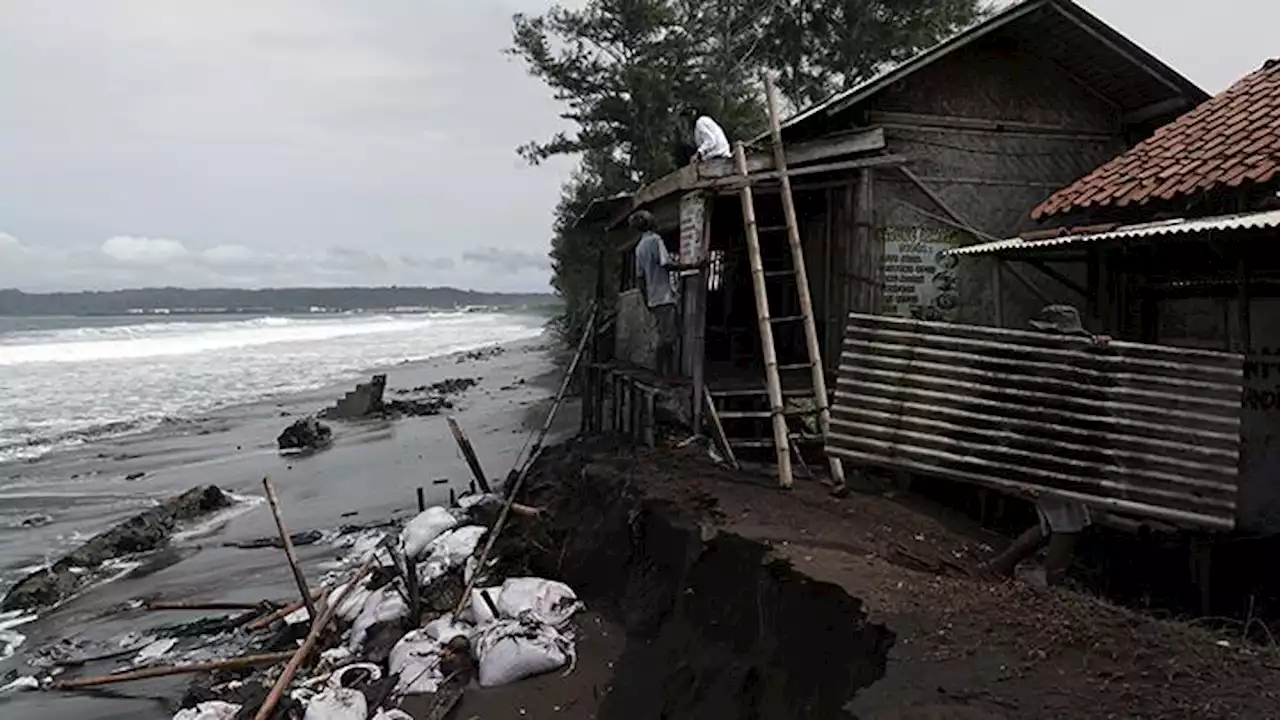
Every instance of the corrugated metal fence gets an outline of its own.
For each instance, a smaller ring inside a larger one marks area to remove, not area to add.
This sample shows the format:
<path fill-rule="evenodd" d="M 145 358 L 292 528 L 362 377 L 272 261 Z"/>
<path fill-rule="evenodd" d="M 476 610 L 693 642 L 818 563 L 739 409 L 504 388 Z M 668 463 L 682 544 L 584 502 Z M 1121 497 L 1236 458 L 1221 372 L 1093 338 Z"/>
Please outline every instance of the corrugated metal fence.
<path fill-rule="evenodd" d="M 1234 528 L 1240 434 L 1242 355 L 1122 342 L 1094 345 L 1089 339 L 851 313 L 844 340 L 827 452 L 852 462 L 975 483 L 1023 495 L 1052 494 L 1116 512 L 1217 529 Z"/>

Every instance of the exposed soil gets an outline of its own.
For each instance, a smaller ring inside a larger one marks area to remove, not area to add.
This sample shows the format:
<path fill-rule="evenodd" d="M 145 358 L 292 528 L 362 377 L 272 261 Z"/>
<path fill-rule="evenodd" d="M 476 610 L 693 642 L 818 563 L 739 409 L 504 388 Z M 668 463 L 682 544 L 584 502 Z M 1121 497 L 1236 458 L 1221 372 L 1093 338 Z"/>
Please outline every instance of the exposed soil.
<path fill-rule="evenodd" d="M 542 521 L 517 523 L 501 552 L 538 573 L 563 579 L 578 588 L 590 605 L 624 627 L 629 638 L 607 695 L 593 708 L 557 713 L 566 718 L 839 718 L 842 704 L 857 718 L 1275 718 L 1280 686 L 1280 653 L 1204 627 L 1155 619 L 1081 593 L 978 580 L 967 570 L 1002 541 L 966 520 L 935 507 L 867 493 L 836 500 L 810 482 L 782 492 L 767 478 L 752 478 L 716 467 L 698 448 L 646 450 L 592 439 L 549 450 L 537 466 L 522 501 L 549 509 Z"/>

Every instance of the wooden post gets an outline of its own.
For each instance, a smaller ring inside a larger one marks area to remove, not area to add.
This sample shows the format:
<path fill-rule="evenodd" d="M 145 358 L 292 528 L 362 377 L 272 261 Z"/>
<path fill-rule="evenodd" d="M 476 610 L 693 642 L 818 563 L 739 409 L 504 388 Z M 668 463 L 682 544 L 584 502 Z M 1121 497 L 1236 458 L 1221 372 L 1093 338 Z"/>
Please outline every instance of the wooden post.
<path fill-rule="evenodd" d="M 1237 351 L 1248 356 L 1252 349 L 1251 309 L 1250 304 L 1252 299 L 1249 284 L 1249 275 L 1243 251 L 1237 247 L 1237 251 L 1240 255 L 1237 264 L 1237 298 L 1238 306 L 1237 310 L 1239 329 L 1239 342 Z"/>
<path fill-rule="evenodd" d="M 639 400 L 640 390 L 638 381 L 632 379 L 628 392 L 630 435 L 635 440 L 641 439 L 641 404 Z"/>
<path fill-rule="evenodd" d="M 770 403 L 772 424 L 780 483 L 784 487 L 790 487 L 793 483 L 790 452 L 790 441 L 785 419 L 777 359 L 773 338 L 771 319 L 755 214 L 753 193 L 743 144 L 739 141 L 734 149 L 736 163 L 742 184 L 740 192 L 743 216 L 743 224 L 746 235 L 765 370 L 766 384 Z"/>
<path fill-rule="evenodd" d="M 713 396 L 708 388 L 703 388 L 703 396 L 707 415 L 711 429 L 711 438 L 723 454 L 725 459 L 734 470 L 741 470 L 740 466 L 736 458 L 715 406 Z"/>
<path fill-rule="evenodd" d="M 426 510 L 425 495 L 424 490 L 421 486 L 416 489 L 416 495 L 418 510 L 420 513 Z"/>
<path fill-rule="evenodd" d="M 623 383 L 621 373 L 616 370 L 612 370 L 612 405 L 611 410 L 613 427 L 612 428 L 613 433 L 620 434 L 623 432 Z"/>
<path fill-rule="evenodd" d="M 453 435 L 468 465 L 473 476 L 482 492 L 487 494 L 491 493 L 491 489 L 475 451 L 469 439 L 454 417 L 450 416 L 447 420 Z"/>
<path fill-rule="evenodd" d="M 788 230 L 788 239 L 792 256 L 808 354 L 814 395 L 818 411 L 819 427 L 825 442 L 830 432 L 830 398 L 827 391 L 825 372 L 814 315 L 807 270 L 798 229 L 798 223 L 787 169 L 776 96 L 772 78 L 766 74 L 765 79 L 771 133 L 776 170 L 780 176 L 782 204 Z M 828 458 L 833 484 L 838 488 L 845 486 L 845 477 L 841 459 L 829 453 Z"/>
<path fill-rule="evenodd" d="M 1004 328 L 1006 324 L 1006 320 L 1004 311 L 1002 271 L 1004 263 L 998 256 L 993 256 L 992 288 L 994 308 L 994 322 L 996 327 Z"/>
<path fill-rule="evenodd" d="M 268 477 L 263 477 L 263 486 L 281 538 L 284 551 L 302 599 L 310 618 L 314 622 L 317 617 L 316 608 L 302 571 L 293 545 L 282 516 L 277 495 L 273 486 Z"/>
<path fill-rule="evenodd" d="M 656 443 L 655 418 L 655 390 L 651 388 L 644 390 L 644 400 L 642 432 L 643 442 L 650 448 L 654 447 Z"/>

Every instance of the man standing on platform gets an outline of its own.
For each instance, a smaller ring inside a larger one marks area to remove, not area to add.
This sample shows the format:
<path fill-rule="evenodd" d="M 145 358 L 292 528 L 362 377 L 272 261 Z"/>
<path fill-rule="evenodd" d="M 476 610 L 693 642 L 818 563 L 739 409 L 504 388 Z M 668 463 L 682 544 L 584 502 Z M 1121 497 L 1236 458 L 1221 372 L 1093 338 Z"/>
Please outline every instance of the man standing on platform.
<path fill-rule="evenodd" d="M 681 268 L 672 259 L 661 236 L 657 232 L 657 225 L 654 216 L 648 211 L 640 210 L 630 216 L 629 226 L 641 234 L 634 251 L 634 272 L 641 295 L 657 326 L 656 371 L 660 377 L 669 378 L 679 375 L 676 365 L 677 317 L 677 304 L 678 292 L 673 273 Z"/>

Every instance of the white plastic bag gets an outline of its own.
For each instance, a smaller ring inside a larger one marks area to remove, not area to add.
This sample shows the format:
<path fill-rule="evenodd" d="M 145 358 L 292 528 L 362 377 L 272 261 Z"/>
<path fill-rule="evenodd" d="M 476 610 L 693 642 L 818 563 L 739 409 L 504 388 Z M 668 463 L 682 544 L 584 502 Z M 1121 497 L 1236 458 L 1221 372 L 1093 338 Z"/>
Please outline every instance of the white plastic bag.
<path fill-rule="evenodd" d="M 496 605 L 496 601 L 501 589 L 500 587 L 489 587 L 487 588 L 474 588 L 471 592 L 471 598 L 468 608 L 471 622 L 478 628 L 488 625 L 498 619 L 491 608 L 489 603 L 485 601 L 484 594 Z"/>
<path fill-rule="evenodd" d="M 430 543 L 443 533 L 454 528 L 458 524 L 458 520 L 445 508 L 437 506 L 428 508 L 408 522 L 401 533 L 401 542 L 406 557 L 417 559 L 421 557 Z"/>
<path fill-rule="evenodd" d="M 366 720 L 368 713 L 367 702 L 363 693 L 358 690 L 339 687 L 331 687 L 314 696 L 307 704 L 303 720 Z"/>
<path fill-rule="evenodd" d="M 552 627 L 527 620 L 500 620 L 478 631 L 474 650 L 479 658 L 479 682 L 482 687 L 499 686 L 557 669 L 575 661 L 573 641 Z"/>
<path fill-rule="evenodd" d="M 416 630 L 405 635 L 391 650 L 388 660 L 389 673 L 399 676 L 394 692 L 399 695 L 429 694 L 437 691 L 444 678 L 440 669 L 441 655 L 441 645 L 422 630 Z"/>
<path fill-rule="evenodd" d="M 174 715 L 172 720 L 233 720 L 242 706 L 219 701 L 211 701 L 198 704 L 194 707 L 183 710 Z"/>
<path fill-rule="evenodd" d="M 377 682 L 382 676 L 381 668 L 373 663 L 353 663 L 340 668 L 331 673 L 327 682 L 328 686 L 332 688 L 349 688 L 358 689 L 360 683 L 369 684 Z M 367 673 L 366 677 L 362 679 L 360 675 L 361 672 Z"/>
<path fill-rule="evenodd" d="M 142 649 L 134 658 L 133 663 L 136 666 L 143 665 L 160 659 L 174 648 L 179 641 L 175 638 L 167 638 L 152 642 Z"/>
<path fill-rule="evenodd" d="M 379 623 L 397 619 L 408 615 L 408 606 L 395 584 L 391 584 L 371 593 L 358 616 L 354 622 L 348 647 L 354 651 L 358 651 L 365 641 L 369 629 Z"/>
<path fill-rule="evenodd" d="M 572 588 L 561 582 L 531 577 L 506 579 L 494 602 L 503 617 L 512 619 L 519 618 L 526 612 L 536 621 L 559 628 L 564 626 L 583 607 Z"/>
<path fill-rule="evenodd" d="M 469 637 L 474 628 L 465 622 L 455 621 L 452 613 L 447 613 L 427 623 L 422 628 L 422 632 L 443 646 L 447 644 L 456 637 Z"/>

